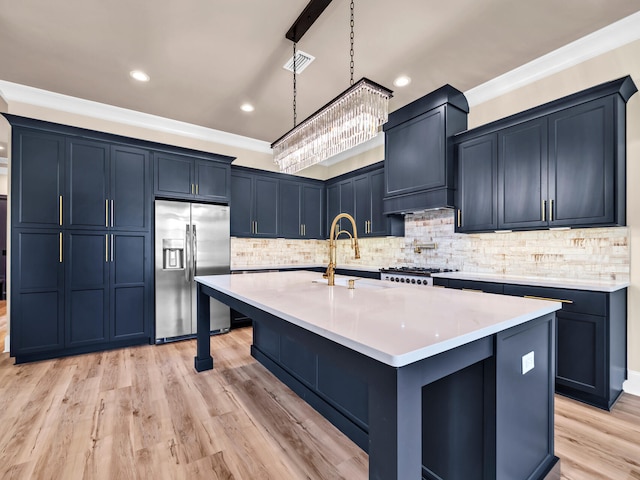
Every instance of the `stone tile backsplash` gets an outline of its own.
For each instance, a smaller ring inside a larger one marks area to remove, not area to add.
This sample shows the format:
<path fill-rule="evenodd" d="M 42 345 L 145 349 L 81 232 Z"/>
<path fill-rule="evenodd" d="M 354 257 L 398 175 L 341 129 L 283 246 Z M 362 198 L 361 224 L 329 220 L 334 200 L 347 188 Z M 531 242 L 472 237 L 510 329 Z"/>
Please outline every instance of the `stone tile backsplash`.
<path fill-rule="evenodd" d="M 591 280 L 608 280 L 629 281 L 630 256 L 628 227 L 597 228 L 478 234 L 455 234 L 454 229 L 454 210 L 443 209 L 405 216 L 405 237 L 360 238 L 361 259 L 355 260 L 347 238 L 339 240 L 337 250 L 337 265 L 383 267 L 404 265 L 455 269 L 470 272 Z M 231 238 L 231 268 L 255 266 L 327 264 L 328 260 L 328 240 L 255 239 Z M 420 254 L 415 252 L 415 244 L 421 245 L 436 243 L 436 249 L 422 249 Z"/>

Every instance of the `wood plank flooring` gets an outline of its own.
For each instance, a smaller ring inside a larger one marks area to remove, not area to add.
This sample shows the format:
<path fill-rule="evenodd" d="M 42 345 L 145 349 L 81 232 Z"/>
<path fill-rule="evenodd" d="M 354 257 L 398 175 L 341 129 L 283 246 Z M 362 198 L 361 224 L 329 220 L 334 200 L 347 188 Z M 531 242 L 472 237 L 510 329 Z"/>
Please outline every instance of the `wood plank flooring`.
<path fill-rule="evenodd" d="M 7 353 L 0 355 L 0 479 L 132 479 L 317 480 L 332 479 L 367 480 L 368 456 L 250 357 L 251 331 L 250 327 L 211 339 L 215 370 L 196 375 L 192 365 L 196 341 L 138 347 L 15 366 Z M 610 414 L 561 397 L 556 398 L 556 454 L 562 458 L 562 478 L 567 480 L 640 479 L 640 397 L 624 395 Z"/>

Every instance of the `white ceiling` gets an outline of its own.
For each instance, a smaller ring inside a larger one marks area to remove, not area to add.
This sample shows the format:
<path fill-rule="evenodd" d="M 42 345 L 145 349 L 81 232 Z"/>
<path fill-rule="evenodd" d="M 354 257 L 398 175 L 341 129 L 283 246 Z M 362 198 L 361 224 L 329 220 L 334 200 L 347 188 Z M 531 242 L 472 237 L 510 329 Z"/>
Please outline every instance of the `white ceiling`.
<path fill-rule="evenodd" d="M 307 4 L 307 0 L 64 0 L 0 0 L 0 79 L 272 142 L 292 127 L 292 75 L 281 67 L 292 54 L 292 44 L 283 36 Z M 438 0 L 357 0 L 355 7 L 355 80 L 365 76 L 395 91 L 391 111 L 447 83 L 465 91 L 640 10 L 640 0 Z M 317 58 L 298 78 L 298 119 L 302 120 L 349 86 L 349 0 L 334 0 L 297 46 Z M 131 69 L 142 69 L 151 76 L 151 82 L 141 85 L 128 77 Z M 401 90 L 392 86 L 395 76 L 409 74 L 413 83 Z M 248 115 L 238 108 L 244 102 L 254 103 L 256 110 Z"/>

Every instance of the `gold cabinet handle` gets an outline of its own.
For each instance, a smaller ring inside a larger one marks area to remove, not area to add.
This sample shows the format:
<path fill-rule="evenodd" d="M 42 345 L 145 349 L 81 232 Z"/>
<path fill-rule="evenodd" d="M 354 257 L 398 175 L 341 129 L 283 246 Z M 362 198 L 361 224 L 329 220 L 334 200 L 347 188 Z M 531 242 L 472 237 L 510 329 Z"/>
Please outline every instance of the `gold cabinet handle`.
<path fill-rule="evenodd" d="M 108 240 L 109 236 L 108 234 L 105 234 L 105 262 L 108 263 L 109 261 L 109 256 L 108 258 L 109 250 L 109 244 Z"/>
<path fill-rule="evenodd" d="M 573 304 L 574 302 L 570 300 L 561 299 L 557 299 L 545 297 L 533 296 L 529 295 L 525 295 L 524 298 L 542 300 L 559 302 L 567 304 Z"/>
<path fill-rule="evenodd" d="M 196 191 L 196 195 L 200 194 L 199 193 L 199 184 L 196 184 L 195 187 Z"/>
<path fill-rule="evenodd" d="M 59 232 L 59 263 L 63 263 L 63 233 L 61 232 Z"/>
<path fill-rule="evenodd" d="M 105 227 L 108 227 L 109 225 L 109 202 L 107 198 L 105 201 Z"/>
<path fill-rule="evenodd" d="M 111 227 L 115 226 L 114 225 L 114 201 L 112 198 L 111 203 L 111 219 L 110 217 L 111 223 Z"/>
<path fill-rule="evenodd" d="M 59 197 L 59 225 L 62 226 L 63 224 L 63 197 L 61 194 Z"/>
<path fill-rule="evenodd" d="M 258 221 L 255 221 L 255 234 L 258 234 Z"/>
<path fill-rule="evenodd" d="M 542 203 L 542 220 L 543 222 L 546 221 L 546 200 L 543 200 Z"/>
<path fill-rule="evenodd" d="M 194 184 L 191 184 L 191 193 L 193 196 L 194 192 Z"/>
<path fill-rule="evenodd" d="M 110 261 L 113 262 L 114 260 L 114 236 L 115 235 L 111 234 L 111 238 L 110 253 Z"/>
<path fill-rule="evenodd" d="M 554 199 L 550 200 L 550 221 L 553 221 L 554 219 Z"/>
<path fill-rule="evenodd" d="M 460 229 L 462 221 L 461 223 L 462 218 L 461 209 L 458 209 L 457 216 L 457 225 Z"/>

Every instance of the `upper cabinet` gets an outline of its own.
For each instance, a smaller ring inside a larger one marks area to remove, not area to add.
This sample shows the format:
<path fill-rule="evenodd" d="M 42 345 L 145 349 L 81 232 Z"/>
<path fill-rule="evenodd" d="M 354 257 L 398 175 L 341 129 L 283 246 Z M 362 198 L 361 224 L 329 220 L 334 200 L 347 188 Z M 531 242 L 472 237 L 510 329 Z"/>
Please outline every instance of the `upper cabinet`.
<path fill-rule="evenodd" d="M 626 169 L 626 102 L 637 90 L 630 77 L 625 77 L 474 129 L 455 136 L 458 178 L 456 231 L 468 233 L 501 230 L 523 230 L 558 227 L 577 227 L 625 225 Z M 492 142 L 498 146 L 488 148 Z"/>
<path fill-rule="evenodd" d="M 279 187 L 279 199 L 278 206 L 279 212 L 280 236 L 287 238 L 323 238 L 323 210 L 324 188 L 321 182 L 308 183 L 302 180 L 281 180 Z"/>
<path fill-rule="evenodd" d="M 335 178 L 327 181 L 327 235 L 330 235 L 330 227 L 336 215 L 340 213 L 346 213 L 353 216 L 356 223 L 358 237 L 375 237 L 393 235 L 404 236 L 404 218 L 398 215 L 384 215 L 383 210 L 384 182 L 384 168 L 381 162 Z M 340 219 L 337 227 L 353 235 L 351 223 L 345 219 Z"/>
<path fill-rule="evenodd" d="M 384 125 L 385 139 L 385 174 L 384 213 L 406 213 L 437 207 L 450 207 L 454 205 L 454 163 L 453 148 L 448 137 L 467 129 L 468 102 L 462 93 L 449 85 L 444 86 L 390 114 L 388 122 Z"/>
<path fill-rule="evenodd" d="M 210 155 L 205 159 L 192 156 L 161 152 L 154 152 L 155 174 L 155 195 L 158 197 L 205 201 L 221 203 L 228 203 L 230 198 L 230 164 L 233 158 L 220 155 Z"/>
<path fill-rule="evenodd" d="M 323 182 L 294 176 L 234 166 L 231 173 L 231 235 L 241 237 L 283 238 L 304 239 L 323 238 L 325 188 Z"/>
<path fill-rule="evenodd" d="M 13 157 L 12 162 L 12 223 L 24 227 L 59 227 L 62 223 L 62 208 L 64 184 L 65 158 L 65 138 L 58 135 L 14 126 L 12 132 Z"/>

